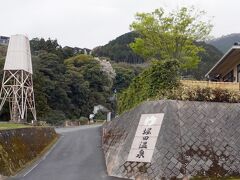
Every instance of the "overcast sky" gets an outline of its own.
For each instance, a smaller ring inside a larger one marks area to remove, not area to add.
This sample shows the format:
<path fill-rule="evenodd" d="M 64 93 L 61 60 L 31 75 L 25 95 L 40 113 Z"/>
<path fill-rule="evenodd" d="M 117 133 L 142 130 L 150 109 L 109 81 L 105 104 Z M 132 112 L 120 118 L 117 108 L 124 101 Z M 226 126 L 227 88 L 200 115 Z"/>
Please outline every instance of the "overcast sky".
<path fill-rule="evenodd" d="M 240 13 L 239 9 L 240 5 L 240 0 L 0 0 L 0 35 L 9 36 L 13 34 L 23 34 L 28 35 L 29 38 L 38 37 L 57 39 L 62 46 L 66 45 L 71 46 L 84 47 L 91 48 L 108 43 L 111 40 L 129 31 L 129 25 L 134 19 L 135 12 L 150 12 L 157 8 L 162 7 L 169 10 L 184 6 L 194 6 L 199 9 L 207 12 L 209 17 L 214 17 L 212 21 L 214 25 L 212 35 L 216 37 L 232 33 L 240 33 L 240 21 L 239 19 Z"/>

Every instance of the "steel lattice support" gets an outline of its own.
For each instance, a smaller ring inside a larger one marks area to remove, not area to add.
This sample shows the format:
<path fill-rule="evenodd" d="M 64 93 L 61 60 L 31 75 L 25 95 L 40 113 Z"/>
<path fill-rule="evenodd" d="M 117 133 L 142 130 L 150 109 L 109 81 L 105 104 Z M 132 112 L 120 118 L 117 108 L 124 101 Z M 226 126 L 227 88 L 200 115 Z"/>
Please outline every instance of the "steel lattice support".
<path fill-rule="evenodd" d="M 1 111 L 6 101 L 9 102 L 10 114 L 12 123 L 13 122 L 25 122 L 27 119 L 27 114 L 28 110 L 30 110 L 33 116 L 33 120 L 36 120 L 36 113 L 34 95 L 33 87 L 32 74 L 26 71 L 22 70 L 4 70 L 4 72 L 1 91 L 0 94 L 1 102 L 0 107 L 0 111 Z"/>

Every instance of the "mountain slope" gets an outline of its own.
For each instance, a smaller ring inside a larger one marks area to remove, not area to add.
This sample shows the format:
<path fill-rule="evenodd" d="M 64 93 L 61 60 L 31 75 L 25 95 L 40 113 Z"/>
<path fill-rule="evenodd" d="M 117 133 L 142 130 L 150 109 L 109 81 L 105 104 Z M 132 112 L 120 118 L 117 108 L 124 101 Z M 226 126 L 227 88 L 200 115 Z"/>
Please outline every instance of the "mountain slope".
<path fill-rule="evenodd" d="M 136 64 L 137 63 L 142 63 L 143 59 L 134 53 L 129 46 L 129 43 L 133 42 L 136 37 L 138 37 L 137 33 L 131 32 L 122 35 L 111 41 L 107 44 L 103 46 L 98 47 L 93 50 L 93 55 L 98 56 L 100 56 L 107 57 L 116 62 L 123 62 Z M 204 50 L 206 51 L 199 54 L 202 60 L 197 69 L 187 71 L 182 73 L 184 76 L 188 76 L 194 79 L 198 79 L 199 80 L 204 79 L 205 74 L 206 74 L 211 67 L 221 58 L 222 54 L 218 49 L 211 45 L 204 42 L 198 43 L 199 46 L 203 46 Z"/>
<path fill-rule="evenodd" d="M 190 70 L 186 72 L 183 73 L 183 75 L 192 77 L 193 78 L 198 80 L 202 80 L 205 79 L 205 75 L 214 65 L 218 60 L 222 57 L 223 53 L 213 46 L 204 42 L 199 42 L 198 45 L 203 47 L 206 50 L 198 55 L 201 57 L 201 61 L 196 69 Z"/>
<path fill-rule="evenodd" d="M 135 64 L 144 62 L 143 61 L 143 58 L 142 58 L 134 53 L 129 46 L 130 43 L 133 42 L 136 37 L 138 37 L 138 35 L 137 34 L 133 32 L 129 32 L 118 37 L 114 40 L 110 41 L 108 44 L 94 48 L 92 53 L 94 56 L 107 57 L 116 62 L 123 62 Z"/>
<path fill-rule="evenodd" d="M 231 34 L 224 36 L 208 41 L 207 42 L 207 43 L 212 45 L 214 46 L 224 53 L 225 53 L 232 47 L 235 42 L 240 42 L 240 33 L 235 33 Z"/>

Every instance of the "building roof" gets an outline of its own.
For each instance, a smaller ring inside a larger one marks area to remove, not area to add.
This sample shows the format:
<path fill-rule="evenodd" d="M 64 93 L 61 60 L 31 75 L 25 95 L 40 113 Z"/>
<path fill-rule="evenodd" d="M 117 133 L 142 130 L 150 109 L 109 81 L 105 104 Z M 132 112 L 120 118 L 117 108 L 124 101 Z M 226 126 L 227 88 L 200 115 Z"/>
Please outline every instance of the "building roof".
<path fill-rule="evenodd" d="M 9 40 L 9 37 L 5 36 L 0 36 L 0 39 Z"/>
<path fill-rule="evenodd" d="M 4 66 L 4 70 L 24 70 L 32 74 L 33 73 L 32 68 L 32 64 L 30 48 L 29 40 L 26 36 L 22 35 L 14 35 L 10 37 L 5 64 Z"/>
<path fill-rule="evenodd" d="M 227 65 L 228 67 L 232 65 L 233 66 L 236 62 L 240 60 L 240 46 L 238 45 L 236 45 L 234 46 L 226 53 L 224 55 L 209 71 L 205 76 L 205 77 L 214 76 L 212 75 L 217 75 L 220 69 L 224 69 Z"/>

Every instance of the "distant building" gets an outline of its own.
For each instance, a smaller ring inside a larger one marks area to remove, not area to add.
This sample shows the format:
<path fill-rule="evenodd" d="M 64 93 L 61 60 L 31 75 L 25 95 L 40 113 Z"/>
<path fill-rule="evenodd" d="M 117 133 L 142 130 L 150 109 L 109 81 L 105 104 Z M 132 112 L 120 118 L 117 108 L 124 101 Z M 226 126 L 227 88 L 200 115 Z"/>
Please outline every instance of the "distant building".
<path fill-rule="evenodd" d="M 240 82 L 240 45 L 239 43 L 235 43 L 233 47 L 218 61 L 206 75 L 207 78 L 212 81 L 227 82 Z"/>
<path fill-rule="evenodd" d="M 71 48 L 73 49 L 73 53 L 76 54 L 82 53 L 82 49 L 77 47 L 73 47 L 75 48 Z"/>
<path fill-rule="evenodd" d="M 93 50 L 85 48 L 73 47 L 66 46 L 62 49 L 64 49 L 68 51 L 72 51 L 72 52 L 74 55 L 79 54 L 91 55 L 92 51 Z"/>
<path fill-rule="evenodd" d="M 82 48 L 74 47 L 73 50 L 74 54 L 80 54 L 91 55 L 91 50 L 86 48 Z"/>
<path fill-rule="evenodd" d="M 9 41 L 9 37 L 4 36 L 0 36 L 0 45 L 8 45 Z"/>

